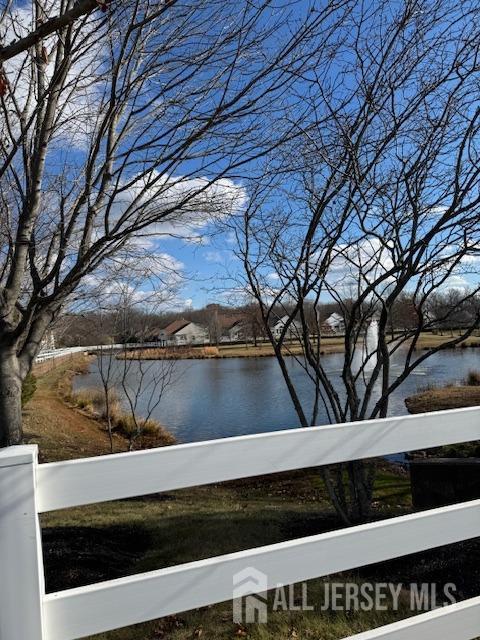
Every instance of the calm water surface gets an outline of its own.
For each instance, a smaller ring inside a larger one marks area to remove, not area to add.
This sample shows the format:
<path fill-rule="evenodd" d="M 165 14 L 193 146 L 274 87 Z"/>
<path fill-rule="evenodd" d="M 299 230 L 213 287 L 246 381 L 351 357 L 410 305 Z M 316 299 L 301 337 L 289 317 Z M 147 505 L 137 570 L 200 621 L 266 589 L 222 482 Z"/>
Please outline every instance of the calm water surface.
<path fill-rule="evenodd" d="M 175 382 L 168 388 L 153 415 L 173 433 L 179 442 L 189 442 L 290 428 L 297 428 L 299 424 L 278 364 L 274 357 L 175 361 Z M 429 385 L 461 381 L 470 369 L 480 369 L 480 350 L 466 349 L 439 353 L 433 356 L 403 383 L 393 396 L 390 405 L 390 415 L 407 414 L 403 399 Z M 288 365 L 306 412 L 310 410 L 313 388 L 302 369 L 292 358 L 288 358 Z M 95 360 L 88 375 L 76 377 L 75 389 L 100 385 L 98 364 Z M 324 363 L 333 378 L 339 380 L 343 358 L 342 354 L 324 355 Z M 317 424 L 324 424 L 328 422 L 325 411 L 320 411 Z M 145 408 L 147 397 L 140 399 L 138 406 L 140 415 Z M 133 362 L 129 374 L 134 376 L 138 363 Z M 161 367 L 163 363 L 153 362 L 145 363 L 152 367 Z M 123 364 L 115 360 L 114 366 L 119 373 Z"/>

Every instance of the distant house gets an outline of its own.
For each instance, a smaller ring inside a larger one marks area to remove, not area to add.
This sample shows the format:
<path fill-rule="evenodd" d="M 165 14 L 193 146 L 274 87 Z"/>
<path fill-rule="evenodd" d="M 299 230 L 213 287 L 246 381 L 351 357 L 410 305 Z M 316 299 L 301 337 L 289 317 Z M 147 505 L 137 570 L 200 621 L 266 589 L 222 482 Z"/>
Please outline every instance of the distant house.
<path fill-rule="evenodd" d="M 203 344 L 208 341 L 208 333 L 207 329 L 191 321 L 183 319 L 179 319 L 172 322 L 159 332 L 158 339 L 165 346 L 175 346 L 188 345 Z"/>
<path fill-rule="evenodd" d="M 244 317 L 238 314 L 236 315 L 226 315 L 222 314 L 217 316 L 218 328 L 221 342 L 233 342 L 245 339 L 247 327 Z"/>
<path fill-rule="evenodd" d="M 302 334 L 302 323 L 297 320 L 293 320 L 289 325 L 286 335 L 287 338 L 299 338 Z M 275 338 L 279 338 L 284 330 L 285 326 L 289 321 L 290 317 L 288 315 L 284 315 L 283 317 L 276 321 L 272 328 L 272 333 Z"/>
<path fill-rule="evenodd" d="M 336 333 L 345 333 L 345 323 L 343 317 L 339 313 L 333 312 L 324 322 L 324 328 L 327 332 Z"/>
<path fill-rule="evenodd" d="M 160 341 L 160 335 L 163 330 L 158 327 L 149 327 L 140 337 L 140 342 L 155 342 Z"/>
<path fill-rule="evenodd" d="M 248 339 L 248 329 L 247 322 L 243 319 L 236 318 L 224 328 L 224 335 L 228 340 L 233 342 Z"/>

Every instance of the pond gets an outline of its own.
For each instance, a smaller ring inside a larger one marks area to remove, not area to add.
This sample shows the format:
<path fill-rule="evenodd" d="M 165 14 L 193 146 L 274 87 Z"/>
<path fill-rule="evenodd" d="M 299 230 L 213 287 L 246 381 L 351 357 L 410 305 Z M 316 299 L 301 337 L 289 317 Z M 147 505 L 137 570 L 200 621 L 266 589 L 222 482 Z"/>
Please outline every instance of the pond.
<path fill-rule="evenodd" d="M 236 358 L 174 361 L 174 381 L 167 389 L 152 415 L 172 432 L 180 443 L 299 427 L 299 423 L 278 364 L 273 357 L 258 358 Z M 411 375 L 392 396 L 389 415 L 403 415 L 407 413 L 403 399 L 427 386 L 461 381 L 471 369 L 480 369 L 480 349 L 459 349 L 441 352 L 432 356 Z M 312 385 L 299 365 L 293 358 L 288 358 L 288 367 L 299 392 L 300 398 L 306 409 L 311 406 Z M 101 383 L 97 360 L 92 364 L 90 373 L 75 378 L 75 389 L 97 386 Z M 338 379 L 340 388 L 340 377 L 343 354 L 324 355 L 324 364 L 334 379 Z M 155 369 L 163 366 L 162 362 L 150 361 L 143 363 L 146 369 L 145 382 L 155 375 Z M 143 414 L 151 389 L 139 398 L 138 413 Z M 325 410 L 320 410 L 317 424 L 324 424 L 328 422 Z M 138 363 L 133 361 L 128 375 L 138 375 Z M 122 370 L 122 362 L 114 360 L 113 367 L 118 374 Z"/>

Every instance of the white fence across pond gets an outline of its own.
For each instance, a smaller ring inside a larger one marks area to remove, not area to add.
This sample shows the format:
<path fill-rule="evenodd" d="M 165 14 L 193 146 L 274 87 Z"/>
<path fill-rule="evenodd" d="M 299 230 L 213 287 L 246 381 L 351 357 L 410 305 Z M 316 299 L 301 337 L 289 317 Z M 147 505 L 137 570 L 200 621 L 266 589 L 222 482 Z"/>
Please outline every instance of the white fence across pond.
<path fill-rule="evenodd" d="M 35 359 L 35 363 L 41 363 L 47 361 L 65 357 L 69 355 L 73 355 L 77 353 L 90 353 L 100 351 L 106 353 L 112 351 L 121 351 L 131 349 L 135 350 L 149 348 L 158 348 L 161 346 L 159 342 L 146 342 L 142 343 L 125 343 L 102 345 L 81 346 L 73 347 L 69 347 L 40 351 Z"/>
<path fill-rule="evenodd" d="M 55 593 L 45 594 L 39 514 L 46 511 L 235 479 L 469 441 L 480 440 L 480 407 L 412 416 L 237 437 L 152 450 L 38 465 L 36 445 L 12 447 L 0 451 L 0 640 L 71 640 L 231 599 L 234 575 L 250 566 L 268 575 L 268 588 L 302 581 L 477 537 L 480 533 L 480 500 L 450 506 L 238 552 Z M 350 640 L 432 640 L 440 638 L 471 640 L 480 636 L 480 596 L 351 637 Z"/>

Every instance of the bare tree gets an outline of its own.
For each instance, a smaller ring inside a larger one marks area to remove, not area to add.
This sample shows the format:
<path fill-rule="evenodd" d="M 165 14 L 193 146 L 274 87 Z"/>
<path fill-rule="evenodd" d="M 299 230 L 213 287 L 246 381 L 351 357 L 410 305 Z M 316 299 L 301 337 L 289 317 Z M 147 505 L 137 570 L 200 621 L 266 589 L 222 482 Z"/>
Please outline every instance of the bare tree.
<path fill-rule="evenodd" d="M 288 126 L 271 127 L 279 104 L 287 101 L 287 92 L 316 66 L 319 48 L 334 45 L 336 26 L 350 9 L 351 1 L 328 2 L 312 12 L 300 2 L 271 6 L 267 0 L 258 3 L 217 0 L 159 3 L 152 0 L 129 0 L 115 4 L 112 12 L 93 11 L 56 24 L 55 32 L 36 29 L 44 21 L 48 24 L 53 5 L 47 0 L 34 0 L 21 4 L 9 2 L 2 11 L 1 42 L 26 39 L 28 47 L 4 62 L 4 86 L 0 99 L 0 446 L 21 441 L 20 386 L 31 366 L 45 331 L 69 299 L 103 262 L 110 259 L 133 238 L 140 244 L 153 235 L 194 236 L 211 220 L 234 212 L 244 196 L 237 179 L 260 157 L 291 134 Z M 79 6 L 68 2 L 59 4 L 63 15 Z M 294 93 L 288 103 L 294 108 Z"/>
<path fill-rule="evenodd" d="M 245 342 L 248 347 L 248 340 L 253 340 L 254 347 L 258 347 L 258 341 L 264 339 L 265 335 L 261 314 L 256 301 L 248 297 L 247 302 L 241 309 L 241 315 Z"/>
<path fill-rule="evenodd" d="M 104 341 L 97 352 L 97 368 L 103 396 L 102 412 L 106 422 L 112 453 L 114 449 L 114 433 L 120 419 L 124 422 L 122 432 L 128 437 L 131 449 L 144 432 L 168 387 L 176 380 L 174 361 L 144 362 L 141 351 L 130 351 L 133 343 L 146 343 L 158 328 L 158 313 L 168 305 L 175 302 L 179 287 L 183 281 L 179 273 L 172 271 L 172 265 L 160 257 L 152 255 L 138 255 L 138 248 L 134 248 L 117 252 L 112 260 L 103 264 L 94 280 L 90 279 L 88 286 L 79 287 L 74 305 L 78 308 L 95 313 L 85 314 L 90 336 L 102 336 Z"/>
<path fill-rule="evenodd" d="M 180 283 L 178 279 L 159 269 L 155 262 L 143 261 L 138 264 L 132 264 L 130 259 L 129 264 L 124 264 L 117 268 L 116 288 L 119 294 L 109 301 L 114 314 L 114 325 L 123 342 L 122 352 L 118 355 L 110 350 L 105 360 L 102 352 L 99 369 L 105 396 L 105 405 L 111 409 L 109 399 L 118 391 L 122 391 L 130 418 L 128 428 L 124 430 L 129 442 L 129 450 L 133 449 L 136 443 L 145 433 L 166 392 L 177 380 L 176 361 L 172 359 L 145 360 L 141 349 L 132 349 L 128 343 L 133 340 L 141 345 L 149 340 L 155 328 L 151 323 L 156 311 L 175 299 L 176 288 Z M 146 280 L 149 284 L 149 289 L 139 294 Z M 111 416 L 107 413 L 109 420 L 109 427 L 111 430 Z"/>
<path fill-rule="evenodd" d="M 43 15 L 37 19 L 35 27 L 25 35 L 19 37 L 17 33 L 25 31 L 25 27 L 18 20 L 15 36 L 6 44 L 0 47 L 0 65 L 4 62 L 27 51 L 40 43 L 48 36 L 70 25 L 79 19 L 95 10 L 106 11 L 111 3 L 110 0 L 78 0 L 73 3 L 52 3 L 43 7 Z M 1 9 L 0 22 L 12 18 L 12 0 L 8 0 Z M 8 85 L 3 85 L 5 77 L 2 73 L 2 87 L 0 92 L 6 92 Z M 161 11 L 165 9 L 163 1 Z M 169 5 L 175 0 L 170 0 Z M 57 14 L 52 16 L 51 12 Z"/>
<path fill-rule="evenodd" d="M 97 356 L 98 368 L 102 386 L 103 395 L 105 406 L 105 412 L 104 416 L 106 422 L 110 445 L 110 451 L 114 453 L 113 432 L 112 407 L 113 403 L 112 401 L 115 396 L 115 352 L 107 346 L 104 346 L 102 344 Z"/>
<path fill-rule="evenodd" d="M 317 423 L 320 408 L 332 423 L 386 417 L 391 396 L 418 366 L 439 350 L 457 345 L 477 328 L 480 316 L 479 285 L 480 213 L 479 111 L 476 98 L 480 77 L 479 5 L 430 0 L 399 2 L 361 3 L 342 27 L 343 47 L 322 61 L 304 94 L 311 109 L 301 122 L 291 122 L 303 132 L 291 150 L 267 165 L 269 181 L 252 187 L 251 199 L 236 228 L 249 291 L 255 296 L 302 427 Z M 325 479 L 333 504 L 345 522 L 363 521 L 369 516 L 374 476 L 374 466 L 360 461 L 326 471 Z M 334 301 L 344 321 L 344 354 L 341 375 L 330 372 L 322 352 L 326 332 L 320 319 L 322 304 Z M 436 295 L 455 286 L 455 304 L 443 305 L 446 319 L 462 309 L 461 332 L 419 353 L 421 333 L 437 327 L 442 318 L 431 310 Z M 301 402 L 298 386 L 284 360 L 289 351 L 285 336 L 296 326 L 304 354 L 296 358 L 313 387 L 311 407 Z M 289 318 L 279 337 L 271 331 L 272 315 L 280 307 Z M 395 328 L 398 306 L 408 297 L 409 321 Z M 375 334 L 375 348 L 366 347 L 369 328 Z"/>
<path fill-rule="evenodd" d="M 135 444 L 148 430 L 150 422 L 161 402 L 165 394 L 178 380 L 177 361 L 173 359 L 145 360 L 139 351 L 125 351 L 122 359 L 121 378 L 121 387 L 127 402 L 131 418 L 132 428 L 128 431 L 129 447 L 131 451 Z"/>

